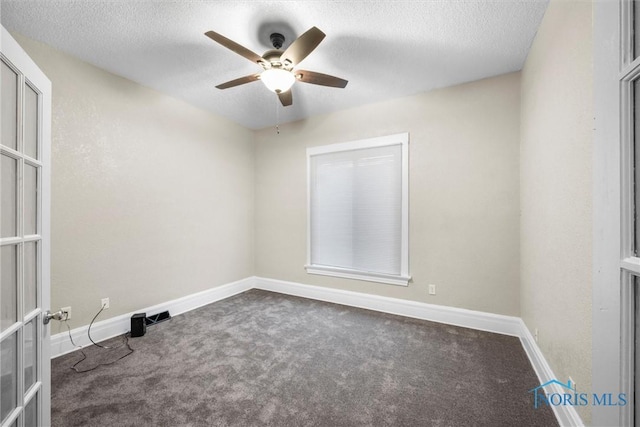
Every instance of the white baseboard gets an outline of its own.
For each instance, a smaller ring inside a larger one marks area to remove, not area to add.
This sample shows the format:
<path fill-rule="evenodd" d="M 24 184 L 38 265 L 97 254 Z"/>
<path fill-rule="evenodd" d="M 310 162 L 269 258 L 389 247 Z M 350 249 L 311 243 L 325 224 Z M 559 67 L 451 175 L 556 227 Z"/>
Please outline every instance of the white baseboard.
<path fill-rule="evenodd" d="M 131 315 L 137 312 L 145 312 L 149 314 L 154 314 L 168 310 L 172 316 L 178 315 L 186 312 L 249 290 L 254 287 L 255 277 L 251 277 L 220 286 L 156 305 L 94 323 L 91 329 L 92 340 L 99 342 L 125 333 L 130 330 L 130 321 Z M 51 336 L 51 357 L 55 358 L 77 349 L 70 342 L 68 330 Z M 87 335 L 88 325 L 70 330 L 74 341 L 79 347 L 85 347 L 92 344 Z"/>
<path fill-rule="evenodd" d="M 544 384 L 551 380 L 556 379 L 562 382 L 568 381 L 566 378 L 557 378 L 548 363 L 544 357 L 533 336 L 524 322 L 520 319 L 521 328 L 520 339 L 524 349 L 539 380 L 540 384 Z M 584 424 L 574 407 L 569 405 L 551 405 L 560 426 L 565 427 L 583 426 Z M 563 394 L 567 391 L 557 384 L 553 383 L 544 388 L 548 394 L 554 393 Z"/>
<path fill-rule="evenodd" d="M 255 288 L 334 303 L 373 310 L 393 314 L 479 330 L 519 337 L 521 328 L 520 318 L 457 308 L 430 304 L 394 298 L 385 297 L 338 289 L 315 286 L 264 278 L 255 278 Z"/>

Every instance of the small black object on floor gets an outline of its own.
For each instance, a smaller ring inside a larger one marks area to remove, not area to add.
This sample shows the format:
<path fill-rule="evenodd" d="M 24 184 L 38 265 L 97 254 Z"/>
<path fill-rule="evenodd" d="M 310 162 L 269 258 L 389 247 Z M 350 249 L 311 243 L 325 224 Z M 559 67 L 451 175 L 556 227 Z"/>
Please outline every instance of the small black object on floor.
<path fill-rule="evenodd" d="M 131 337 L 140 337 L 145 335 L 146 331 L 146 313 L 136 313 L 131 316 Z"/>
<path fill-rule="evenodd" d="M 136 313 L 132 315 L 131 320 L 131 337 L 141 337 L 145 335 L 147 325 L 153 325 L 171 319 L 171 317 L 168 311 L 164 311 L 147 317 L 145 313 Z"/>

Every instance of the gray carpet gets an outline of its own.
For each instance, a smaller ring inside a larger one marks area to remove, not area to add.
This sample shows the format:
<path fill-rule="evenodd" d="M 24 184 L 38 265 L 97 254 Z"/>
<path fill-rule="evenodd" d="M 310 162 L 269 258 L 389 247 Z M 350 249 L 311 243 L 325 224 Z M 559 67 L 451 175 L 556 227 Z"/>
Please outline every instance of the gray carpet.
<path fill-rule="evenodd" d="M 500 335 L 256 290 L 212 304 L 150 327 L 144 337 L 129 339 L 135 353 L 115 363 L 80 375 L 69 368 L 82 357 L 76 352 L 52 360 L 52 422 L 54 426 L 217 426 L 237 425 L 306 426 L 553 426 L 558 424 L 549 408 L 534 409 L 530 390 L 539 384 L 518 339 Z M 126 349 L 106 350 L 92 347 L 85 350 L 88 356 L 77 368 L 89 369 L 99 363 L 117 359 Z M 118 346 L 122 337 L 107 342 Z"/>

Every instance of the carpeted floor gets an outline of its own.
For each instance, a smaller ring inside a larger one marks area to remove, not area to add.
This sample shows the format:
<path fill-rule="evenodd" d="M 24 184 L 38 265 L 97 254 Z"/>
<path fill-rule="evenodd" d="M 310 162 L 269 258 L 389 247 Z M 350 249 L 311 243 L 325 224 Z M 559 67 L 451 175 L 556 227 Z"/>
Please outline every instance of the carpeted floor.
<path fill-rule="evenodd" d="M 82 357 L 76 352 L 52 360 L 52 422 L 55 427 L 70 426 L 369 426 L 553 426 L 557 423 L 549 407 L 533 409 L 533 396 L 527 392 L 539 384 L 518 339 L 516 338 L 256 290 L 252 290 L 149 327 L 144 337 L 128 340 L 135 352 L 126 358 L 83 374 L 76 373 L 69 367 Z M 98 363 L 117 359 L 126 349 L 106 350 L 92 347 L 85 350 L 88 356 L 77 368 L 88 369 Z M 123 338 L 116 338 L 107 343 L 117 346 Z"/>

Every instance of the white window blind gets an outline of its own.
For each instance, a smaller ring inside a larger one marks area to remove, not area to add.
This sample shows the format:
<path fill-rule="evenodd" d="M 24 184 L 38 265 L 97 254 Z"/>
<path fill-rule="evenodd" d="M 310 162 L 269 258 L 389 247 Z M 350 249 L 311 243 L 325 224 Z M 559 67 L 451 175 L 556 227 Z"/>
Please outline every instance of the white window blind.
<path fill-rule="evenodd" d="M 393 136 L 313 148 L 308 149 L 309 187 L 309 249 L 307 271 L 311 273 L 331 275 L 396 284 L 408 284 L 408 204 L 407 177 L 408 134 L 401 134 Z"/>

